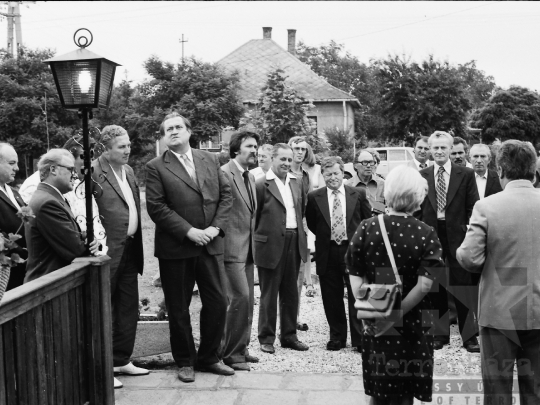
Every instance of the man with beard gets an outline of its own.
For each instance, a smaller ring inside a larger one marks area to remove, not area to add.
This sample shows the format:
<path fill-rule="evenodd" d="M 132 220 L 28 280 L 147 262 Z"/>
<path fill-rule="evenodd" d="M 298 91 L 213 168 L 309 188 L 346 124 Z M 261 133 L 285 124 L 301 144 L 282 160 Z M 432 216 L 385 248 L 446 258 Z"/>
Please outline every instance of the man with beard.
<path fill-rule="evenodd" d="M 258 336 L 262 352 L 275 353 L 274 344 L 276 337 L 277 303 L 279 293 L 279 302 L 281 331 L 280 338 L 282 347 L 300 351 L 309 350 L 308 346 L 297 339 L 296 328 L 299 296 L 297 290 L 297 282 L 301 260 L 307 262 L 307 238 L 302 224 L 304 201 L 304 196 L 300 182 L 290 171 L 294 153 L 289 145 L 279 143 L 274 146 L 272 158 L 272 166 L 264 178 L 257 180 L 256 185 L 257 210 L 254 240 L 255 263 L 258 268 L 261 293 L 259 319 L 259 331 Z"/>
<path fill-rule="evenodd" d="M 497 172 L 487 168 L 491 159 L 491 152 L 489 147 L 484 144 L 476 144 L 471 147 L 470 152 L 469 152 L 471 163 L 475 172 L 475 177 L 480 199 L 484 198 L 502 191 L 502 189 Z"/>
<path fill-rule="evenodd" d="M 223 362 L 234 370 L 250 371 L 249 362 L 259 362 L 258 358 L 249 355 L 248 348 L 251 336 L 254 300 L 254 285 L 253 234 L 255 223 L 256 204 L 255 191 L 255 178 L 248 170 L 249 165 L 255 163 L 259 137 L 256 133 L 245 131 L 235 133 L 231 136 L 229 147 L 231 160 L 220 168 L 228 177 L 234 202 L 229 215 L 235 220 L 230 221 L 224 240 L 224 267 L 225 273 L 224 282 L 229 300 L 225 329 L 222 345 L 223 349 Z"/>
<path fill-rule="evenodd" d="M 464 167 L 472 168 L 472 165 L 468 162 L 466 158 L 468 151 L 468 144 L 463 138 L 459 137 L 454 137 L 453 146 L 450 155 L 450 159 L 452 163 L 459 166 Z"/>

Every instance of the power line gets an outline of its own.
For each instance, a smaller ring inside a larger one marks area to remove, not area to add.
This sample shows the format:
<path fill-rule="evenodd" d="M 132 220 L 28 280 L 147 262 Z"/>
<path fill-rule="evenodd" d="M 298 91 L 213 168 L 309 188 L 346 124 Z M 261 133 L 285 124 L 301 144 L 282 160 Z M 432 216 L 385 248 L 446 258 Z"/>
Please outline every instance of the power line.
<path fill-rule="evenodd" d="M 370 32 L 349 37 L 343 38 L 338 39 L 337 41 L 345 40 L 355 38 L 361 37 L 374 34 L 392 30 L 400 28 L 425 22 L 431 20 L 445 17 L 451 15 L 464 12 L 483 7 L 493 4 L 494 3 L 485 4 L 478 6 L 474 7 L 445 14 L 432 17 L 417 21 L 396 26 L 380 30 Z"/>

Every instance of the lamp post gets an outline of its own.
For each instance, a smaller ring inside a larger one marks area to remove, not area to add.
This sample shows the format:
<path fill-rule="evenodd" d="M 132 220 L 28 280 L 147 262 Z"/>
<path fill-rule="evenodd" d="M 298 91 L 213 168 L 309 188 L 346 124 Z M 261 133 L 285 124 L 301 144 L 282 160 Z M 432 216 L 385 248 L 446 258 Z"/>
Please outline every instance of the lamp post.
<path fill-rule="evenodd" d="M 89 30 L 82 28 L 75 32 L 73 39 L 79 49 L 63 55 L 54 57 L 43 62 L 49 64 L 54 78 L 62 107 L 69 110 L 77 110 L 82 120 L 83 135 L 84 165 L 83 171 L 85 184 L 86 218 L 87 228 L 87 241 L 88 245 L 94 240 L 92 205 L 92 184 L 91 155 L 89 137 L 88 120 L 92 118 L 92 109 L 99 108 L 108 109 L 111 97 L 116 67 L 120 65 L 96 54 L 86 49 L 93 41 L 93 35 Z M 81 31 L 87 31 L 90 38 L 84 35 L 76 36 Z"/>

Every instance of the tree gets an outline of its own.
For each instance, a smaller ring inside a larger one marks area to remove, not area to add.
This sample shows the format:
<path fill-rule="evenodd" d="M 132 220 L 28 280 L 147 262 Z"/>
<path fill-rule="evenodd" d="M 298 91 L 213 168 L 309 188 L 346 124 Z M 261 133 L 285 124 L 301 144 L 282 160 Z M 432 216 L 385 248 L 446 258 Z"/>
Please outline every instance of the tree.
<path fill-rule="evenodd" d="M 421 63 L 412 62 L 396 55 L 374 63 L 377 68 L 376 76 L 381 88 L 382 104 L 381 112 L 387 121 L 386 129 L 388 138 L 402 140 L 420 134 L 428 134 L 436 130 L 450 131 L 459 136 L 465 136 L 467 112 L 471 109 L 471 104 L 465 90 L 465 85 L 457 68 L 446 62 L 440 62 L 434 59 L 433 55 Z"/>
<path fill-rule="evenodd" d="M 297 57 L 330 84 L 352 95 L 359 100 L 361 105 L 360 109 L 355 111 L 355 132 L 357 137 L 365 136 L 371 139 L 375 139 L 382 136 L 384 124 L 380 118 L 379 111 L 380 96 L 377 82 L 374 76 L 374 68 L 360 62 L 357 57 L 344 50 L 344 46 L 332 40 L 329 44 L 316 47 L 309 46 L 300 41 L 297 47 Z"/>
<path fill-rule="evenodd" d="M 289 86 L 286 82 L 286 77 L 283 70 L 279 68 L 269 74 L 267 82 L 262 92 L 259 102 L 254 109 L 248 111 L 240 121 L 240 127 L 245 128 L 254 128 L 258 131 L 262 143 L 276 143 L 280 142 L 287 143 L 290 138 L 294 136 L 305 136 L 317 138 L 314 134 L 314 122 L 306 116 L 313 105 L 297 93 L 297 91 Z M 316 140 L 309 140 L 311 144 L 316 143 Z"/>
<path fill-rule="evenodd" d="M 465 91 L 473 110 L 481 108 L 493 94 L 498 89 L 492 76 L 488 76 L 476 67 L 476 61 L 473 60 L 462 65 L 458 65 L 457 70 L 464 83 Z"/>
<path fill-rule="evenodd" d="M 151 57 L 144 64 L 146 71 L 154 79 L 138 86 L 131 100 L 134 114 L 126 118 L 134 128 L 147 128 L 149 123 L 154 129 L 152 134 L 158 129 L 156 118 L 162 119 L 164 114 L 171 111 L 177 111 L 190 120 L 193 125 L 192 137 L 190 141 L 194 147 L 201 141 L 207 140 L 211 137 L 219 134 L 224 127 L 229 126 L 237 127 L 240 118 L 243 112 L 243 108 L 237 94 L 237 88 L 239 80 L 237 73 L 229 74 L 216 64 L 206 63 L 193 58 L 186 59 L 185 63 L 175 65 L 162 61 L 156 57 Z"/>
<path fill-rule="evenodd" d="M 47 49 L 33 49 L 24 48 L 18 59 L 13 59 L 9 53 L 0 53 L 0 118 L 0 140 L 11 142 L 19 154 L 38 155 L 46 151 L 48 145 L 52 147 L 60 147 L 70 137 L 80 124 L 76 113 L 64 109 L 61 105 L 52 74 L 48 66 L 41 62 L 55 55 L 53 50 Z M 47 132 L 50 136 L 47 143 Z"/>
<path fill-rule="evenodd" d="M 501 141 L 509 139 L 515 139 L 525 141 L 529 141 L 536 146 L 540 141 L 540 97 L 537 92 L 518 86 L 512 86 L 507 90 L 501 90 L 492 96 L 483 107 L 474 113 L 471 118 L 471 124 L 475 127 L 481 129 L 482 142 L 487 143 L 491 143 L 497 139 Z"/>

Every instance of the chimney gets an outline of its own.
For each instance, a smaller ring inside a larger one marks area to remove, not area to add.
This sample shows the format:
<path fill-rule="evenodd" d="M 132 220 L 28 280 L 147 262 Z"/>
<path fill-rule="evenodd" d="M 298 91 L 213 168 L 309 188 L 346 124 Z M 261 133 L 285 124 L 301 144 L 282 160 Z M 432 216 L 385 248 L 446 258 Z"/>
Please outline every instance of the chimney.
<path fill-rule="evenodd" d="M 272 27 L 263 27 L 263 39 L 271 39 L 271 35 Z"/>
<path fill-rule="evenodd" d="M 296 30 L 294 29 L 288 29 L 288 52 L 294 55 L 296 55 Z"/>

